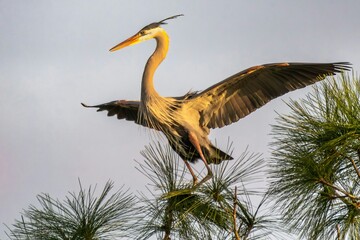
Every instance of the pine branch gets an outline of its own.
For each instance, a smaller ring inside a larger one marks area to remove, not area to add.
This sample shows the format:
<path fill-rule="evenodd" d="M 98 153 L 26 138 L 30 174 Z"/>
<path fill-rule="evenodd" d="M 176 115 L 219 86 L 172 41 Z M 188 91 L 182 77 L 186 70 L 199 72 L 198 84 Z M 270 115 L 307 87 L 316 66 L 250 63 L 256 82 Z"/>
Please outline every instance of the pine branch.
<path fill-rule="evenodd" d="M 355 171 L 356 171 L 358 177 L 360 180 L 360 171 L 357 166 L 353 158 L 352 158 L 348 156 L 345 157 L 350 160 L 353 166 Z"/>
<path fill-rule="evenodd" d="M 236 212 L 237 204 L 237 187 L 235 186 L 234 200 L 233 203 L 233 225 L 234 225 L 233 229 L 235 237 L 236 240 L 240 240 L 240 237 L 238 232 L 237 223 L 236 225 L 237 221 L 237 216 Z"/>
<path fill-rule="evenodd" d="M 199 188 L 188 191 L 192 185 L 190 174 L 185 174 L 186 169 L 180 158 L 175 155 L 170 147 L 155 143 L 147 147 L 143 154 L 145 162 L 139 162 L 139 170 L 150 179 L 151 183 L 149 190 L 152 194 L 151 199 L 143 194 L 143 212 L 142 219 L 137 223 L 141 228 L 135 238 L 140 239 L 146 239 L 154 235 L 162 239 L 231 239 L 234 234 L 246 240 L 250 235 L 261 236 L 269 228 L 266 224 L 271 222 L 265 217 L 257 216 L 258 208 L 253 213 L 250 194 L 245 187 L 245 183 L 252 183 L 257 180 L 256 176 L 262 176 L 263 161 L 258 155 L 245 153 L 238 159 L 234 161 L 227 161 L 213 168 L 214 177 Z M 238 196 L 245 196 L 246 201 L 241 200 Z M 236 188 L 236 193 L 230 190 Z M 276 225 L 274 220 L 271 225 Z"/>
<path fill-rule="evenodd" d="M 21 217 L 21 220 L 17 220 L 13 227 L 8 235 L 10 239 L 37 239 L 41 240 L 72 239 L 109 239 L 113 237 L 123 237 L 128 229 L 136 212 L 134 207 L 135 199 L 125 191 L 120 190 L 111 195 L 109 195 L 113 186 L 113 182 L 107 182 L 98 199 L 94 195 L 95 190 L 90 187 L 87 192 L 83 189 L 79 180 L 80 190 L 78 194 L 72 193 L 67 197 L 65 201 L 60 201 L 52 198 L 47 194 L 41 194 L 37 196 L 41 208 L 30 206 Z"/>
<path fill-rule="evenodd" d="M 348 235 L 350 239 L 358 233 L 360 228 L 359 204 L 360 196 L 360 186 L 359 182 L 360 172 L 355 159 L 360 159 L 360 104 L 360 82 L 359 77 L 343 74 L 337 78 L 333 77 L 315 86 L 313 92 L 309 94 L 305 98 L 298 101 L 291 101 L 288 105 L 291 111 L 289 115 L 280 115 L 277 120 L 277 124 L 273 126 L 272 134 L 275 140 L 271 145 L 274 149 L 272 157 L 271 172 L 271 188 L 270 193 L 275 202 L 275 207 L 282 212 L 283 217 L 290 231 L 300 233 L 301 237 L 313 239 L 328 239 L 336 237 L 338 227 L 343 238 Z"/>

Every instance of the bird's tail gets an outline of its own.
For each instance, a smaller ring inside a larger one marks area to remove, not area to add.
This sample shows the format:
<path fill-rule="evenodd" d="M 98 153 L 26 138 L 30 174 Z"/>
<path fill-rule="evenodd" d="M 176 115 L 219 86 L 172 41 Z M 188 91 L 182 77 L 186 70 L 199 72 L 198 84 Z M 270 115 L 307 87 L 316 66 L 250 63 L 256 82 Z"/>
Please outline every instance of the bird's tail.
<path fill-rule="evenodd" d="M 211 144 L 210 149 L 203 149 L 203 151 L 209 164 L 220 164 L 222 161 L 227 160 L 233 160 L 233 157 L 229 155 L 221 150 L 212 145 Z"/>

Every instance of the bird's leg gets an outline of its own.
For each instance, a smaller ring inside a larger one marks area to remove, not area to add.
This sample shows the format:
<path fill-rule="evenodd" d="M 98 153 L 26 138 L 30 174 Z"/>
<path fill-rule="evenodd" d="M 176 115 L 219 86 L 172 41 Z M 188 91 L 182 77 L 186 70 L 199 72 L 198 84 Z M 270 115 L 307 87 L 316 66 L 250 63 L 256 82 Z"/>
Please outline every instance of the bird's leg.
<path fill-rule="evenodd" d="M 190 172 L 193 178 L 193 186 L 197 185 L 198 180 L 195 174 L 188 161 L 186 160 L 184 160 L 184 161 L 186 165 L 186 166 Z"/>
<path fill-rule="evenodd" d="M 197 136 L 194 133 L 190 132 L 189 133 L 189 139 L 190 141 L 198 152 L 200 156 L 200 157 L 204 163 L 205 167 L 206 167 L 208 172 L 207 174 L 198 184 L 194 185 L 194 187 L 198 187 L 199 186 L 205 182 L 212 178 L 213 174 L 211 169 L 208 164 L 201 149 Z"/>

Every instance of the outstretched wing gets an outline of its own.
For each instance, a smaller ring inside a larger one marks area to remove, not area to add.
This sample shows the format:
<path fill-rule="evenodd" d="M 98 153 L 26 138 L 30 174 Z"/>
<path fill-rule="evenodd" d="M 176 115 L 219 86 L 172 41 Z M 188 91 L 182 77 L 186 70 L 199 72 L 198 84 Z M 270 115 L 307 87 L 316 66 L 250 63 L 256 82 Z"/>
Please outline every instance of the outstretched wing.
<path fill-rule="evenodd" d="M 91 108 L 97 108 L 97 111 L 108 111 L 107 116 L 112 116 L 116 115 L 118 119 L 124 119 L 130 121 L 134 121 L 134 122 L 142 125 L 148 127 L 146 123 L 142 122 L 141 124 L 138 120 L 138 111 L 140 103 L 139 101 L 115 100 L 117 101 L 112 101 L 107 103 L 96 105 L 90 106 L 83 103 L 81 103 L 84 107 Z"/>
<path fill-rule="evenodd" d="M 83 103 L 81 103 L 84 107 L 89 108 L 97 108 L 97 112 L 104 111 L 108 111 L 107 116 L 114 116 L 116 115 L 118 119 L 124 119 L 129 121 L 133 121 L 136 123 L 146 127 L 151 127 L 146 121 L 143 117 L 140 122 L 138 115 L 139 116 L 138 112 L 139 110 L 140 102 L 138 101 L 116 100 L 117 101 L 112 101 L 107 103 L 96 105 L 90 106 Z M 186 95 L 176 97 L 172 97 L 173 99 L 178 100 L 186 100 L 192 97 L 198 93 L 196 92 L 189 92 L 185 94 Z"/>
<path fill-rule="evenodd" d="M 192 97 L 189 103 L 194 108 L 198 110 L 200 114 L 200 124 L 209 128 L 219 128 L 237 121 L 264 105 L 271 100 L 291 91 L 307 86 L 323 79 L 329 75 L 333 75 L 342 71 L 349 70 L 351 64 L 346 62 L 339 62 L 337 63 L 278 63 L 255 66 L 238 73 L 214 85 Z"/>

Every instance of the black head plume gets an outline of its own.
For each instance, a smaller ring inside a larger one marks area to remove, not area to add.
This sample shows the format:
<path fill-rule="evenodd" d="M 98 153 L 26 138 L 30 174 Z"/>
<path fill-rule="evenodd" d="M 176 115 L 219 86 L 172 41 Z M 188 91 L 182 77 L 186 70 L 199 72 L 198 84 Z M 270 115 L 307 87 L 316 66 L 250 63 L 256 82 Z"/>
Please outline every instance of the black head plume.
<path fill-rule="evenodd" d="M 174 19 L 181 16 L 185 16 L 182 14 L 177 14 L 179 15 L 175 15 L 164 19 L 158 22 L 159 25 L 166 24 L 168 23 L 164 22 L 167 20 Z"/>
<path fill-rule="evenodd" d="M 161 25 L 168 24 L 165 21 L 176 18 L 180 16 L 184 16 L 183 14 L 179 14 L 179 15 L 172 16 L 162 20 L 161 21 L 152 23 L 146 26 L 142 29 L 140 30 L 147 30 L 155 28 L 160 26 Z"/>

